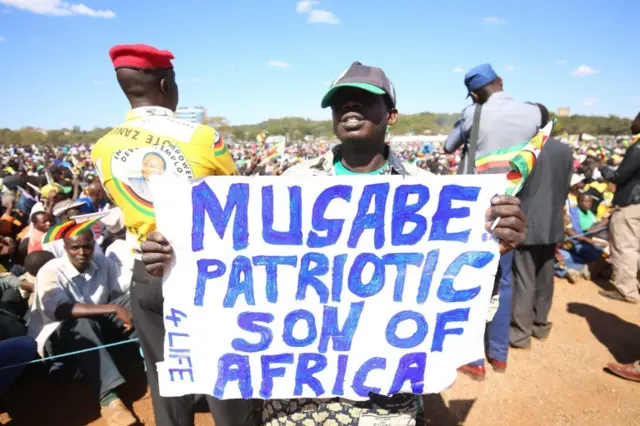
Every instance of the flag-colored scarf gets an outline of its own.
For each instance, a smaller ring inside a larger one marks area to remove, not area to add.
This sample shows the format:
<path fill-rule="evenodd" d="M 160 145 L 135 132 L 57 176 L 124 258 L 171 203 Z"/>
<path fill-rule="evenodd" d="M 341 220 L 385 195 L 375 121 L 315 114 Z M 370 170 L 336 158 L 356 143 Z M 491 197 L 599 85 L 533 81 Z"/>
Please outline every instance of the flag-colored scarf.
<path fill-rule="evenodd" d="M 42 244 L 50 243 L 48 242 L 76 236 L 84 231 L 92 228 L 101 218 L 96 218 L 94 219 L 88 220 L 81 223 L 77 223 L 73 220 L 57 225 L 51 227 L 42 240 Z"/>
<path fill-rule="evenodd" d="M 506 194 L 514 196 L 521 190 L 534 167 L 539 154 L 544 146 L 550 135 L 556 122 L 555 118 L 543 128 L 530 140 L 515 146 L 495 151 L 479 158 L 475 162 L 477 174 L 490 174 L 507 173 L 507 185 Z"/>

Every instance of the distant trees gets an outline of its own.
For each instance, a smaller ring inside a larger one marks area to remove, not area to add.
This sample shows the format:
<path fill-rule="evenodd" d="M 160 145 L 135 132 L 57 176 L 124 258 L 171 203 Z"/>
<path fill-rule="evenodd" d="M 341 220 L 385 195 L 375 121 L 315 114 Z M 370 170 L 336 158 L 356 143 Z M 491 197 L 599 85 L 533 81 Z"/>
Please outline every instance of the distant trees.
<path fill-rule="evenodd" d="M 268 129 L 270 135 L 285 135 L 292 140 L 299 140 L 308 135 L 315 137 L 331 137 L 333 133 L 331 120 L 317 121 L 296 117 L 284 117 L 250 125 L 232 126 L 225 117 L 208 117 L 207 123 L 223 134 L 230 135 L 237 141 L 253 141 L 260 130 Z M 70 129 L 44 131 L 30 127 L 23 128 L 18 130 L 0 129 L 0 144 L 24 145 L 41 144 L 59 145 L 67 144 L 93 143 L 112 129 L 108 128 L 98 128 L 88 131 L 84 131 L 77 127 Z M 585 133 L 595 135 L 625 135 L 630 133 L 631 120 L 611 115 L 607 117 L 574 115 L 567 117 L 558 117 L 558 123 L 555 130 L 556 134 L 566 132 L 570 134 Z M 398 121 L 392 128 L 393 134 L 400 135 L 409 133 L 420 134 L 447 134 L 459 116 L 458 114 L 444 114 L 424 112 L 418 114 L 400 115 Z"/>

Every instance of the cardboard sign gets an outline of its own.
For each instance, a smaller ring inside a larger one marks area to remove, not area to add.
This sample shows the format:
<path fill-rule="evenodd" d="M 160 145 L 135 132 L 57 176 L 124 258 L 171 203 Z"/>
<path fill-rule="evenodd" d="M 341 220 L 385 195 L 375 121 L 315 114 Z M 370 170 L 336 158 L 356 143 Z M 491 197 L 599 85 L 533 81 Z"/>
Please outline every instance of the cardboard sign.
<path fill-rule="evenodd" d="M 169 239 L 175 252 L 175 262 L 167 269 L 163 289 L 166 332 L 163 363 L 158 364 L 161 395 L 209 394 L 221 399 L 331 397 L 365 400 L 371 392 L 381 394 L 441 392 L 454 382 L 458 366 L 484 357 L 483 335 L 499 256 L 498 243 L 485 230 L 485 216 L 492 196 L 505 191 L 504 175 L 423 177 L 377 176 L 288 178 L 284 177 L 211 177 L 194 181 L 164 175 L 151 180 L 159 230 Z"/>

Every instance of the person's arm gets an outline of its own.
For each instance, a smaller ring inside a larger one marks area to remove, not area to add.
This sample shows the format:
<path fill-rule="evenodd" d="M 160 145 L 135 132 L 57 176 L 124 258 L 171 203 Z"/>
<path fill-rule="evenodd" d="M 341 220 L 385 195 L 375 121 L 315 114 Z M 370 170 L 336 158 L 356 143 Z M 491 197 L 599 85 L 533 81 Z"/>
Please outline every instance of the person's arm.
<path fill-rule="evenodd" d="M 122 321 L 126 329 L 132 328 L 131 319 L 131 314 L 122 306 L 114 304 L 93 305 L 89 304 L 71 303 L 65 303 L 58 306 L 55 311 L 55 319 L 59 321 L 63 321 L 68 319 L 83 318 L 112 314 Z"/>
<path fill-rule="evenodd" d="M 22 290 L 30 294 L 34 292 L 35 286 L 31 283 L 29 281 L 22 279 L 24 280 L 20 280 L 20 284 L 19 285 Z"/>
<path fill-rule="evenodd" d="M 628 152 L 625 155 L 620 165 L 614 170 L 609 167 L 602 167 L 599 169 L 602 176 L 605 180 L 618 184 L 625 184 L 640 168 L 640 146 L 636 144 L 629 148 Z"/>
<path fill-rule="evenodd" d="M 594 245 L 596 245 L 594 241 L 589 237 L 581 234 L 577 234 L 573 228 L 569 228 L 565 230 L 565 234 L 570 238 L 573 240 L 588 243 Z"/>
<path fill-rule="evenodd" d="M 462 113 L 461 117 L 455 123 L 451 132 L 448 136 L 444 144 L 444 151 L 447 153 L 453 153 L 461 146 L 462 146 L 467 139 L 468 134 L 470 130 L 471 122 L 469 119 L 469 109 L 472 115 L 475 108 L 466 108 Z"/>
<path fill-rule="evenodd" d="M 5 236 L 11 235 L 13 226 L 15 222 L 15 218 L 10 214 L 13 210 L 15 205 L 15 200 L 7 200 L 3 206 L 5 210 L 4 214 L 0 218 L 0 235 Z"/>
<path fill-rule="evenodd" d="M 78 176 L 74 176 L 74 178 L 72 182 L 73 186 L 73 193 L 72 200 L 75 201 L 78 199 L 81 193 L 80 184 L 80 180 Z"/>

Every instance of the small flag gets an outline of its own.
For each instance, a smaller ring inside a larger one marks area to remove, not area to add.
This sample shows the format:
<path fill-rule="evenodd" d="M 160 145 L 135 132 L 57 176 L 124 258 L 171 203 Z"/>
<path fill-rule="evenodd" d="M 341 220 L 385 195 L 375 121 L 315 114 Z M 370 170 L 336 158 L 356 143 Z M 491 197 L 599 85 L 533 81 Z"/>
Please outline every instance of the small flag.
<path fill-rule="evenodd" d="M 265 154 L 265 160 L 275 159 L 280 157 L 284 155 L 285 141 L 278 143 L 268 148 Z"/>
<path fill-rule="evenodd" d="M 266 129 L 262 131 L 258 133 L 258 134 L 256 137 L 256 141 L 259 146 L 264 146 L 269 133 L 268 132 Z"/>
<path fill-rule="evenodd" d="M 77 223 L 73 220 L 57 225 L 51 227 L 44 237 L 42 243 L 45 244 L 53 241 L 76 236 L 84 231 L 89 229 L 98 222 L 100 218 L 89 220 L 81 223 Z"/>

